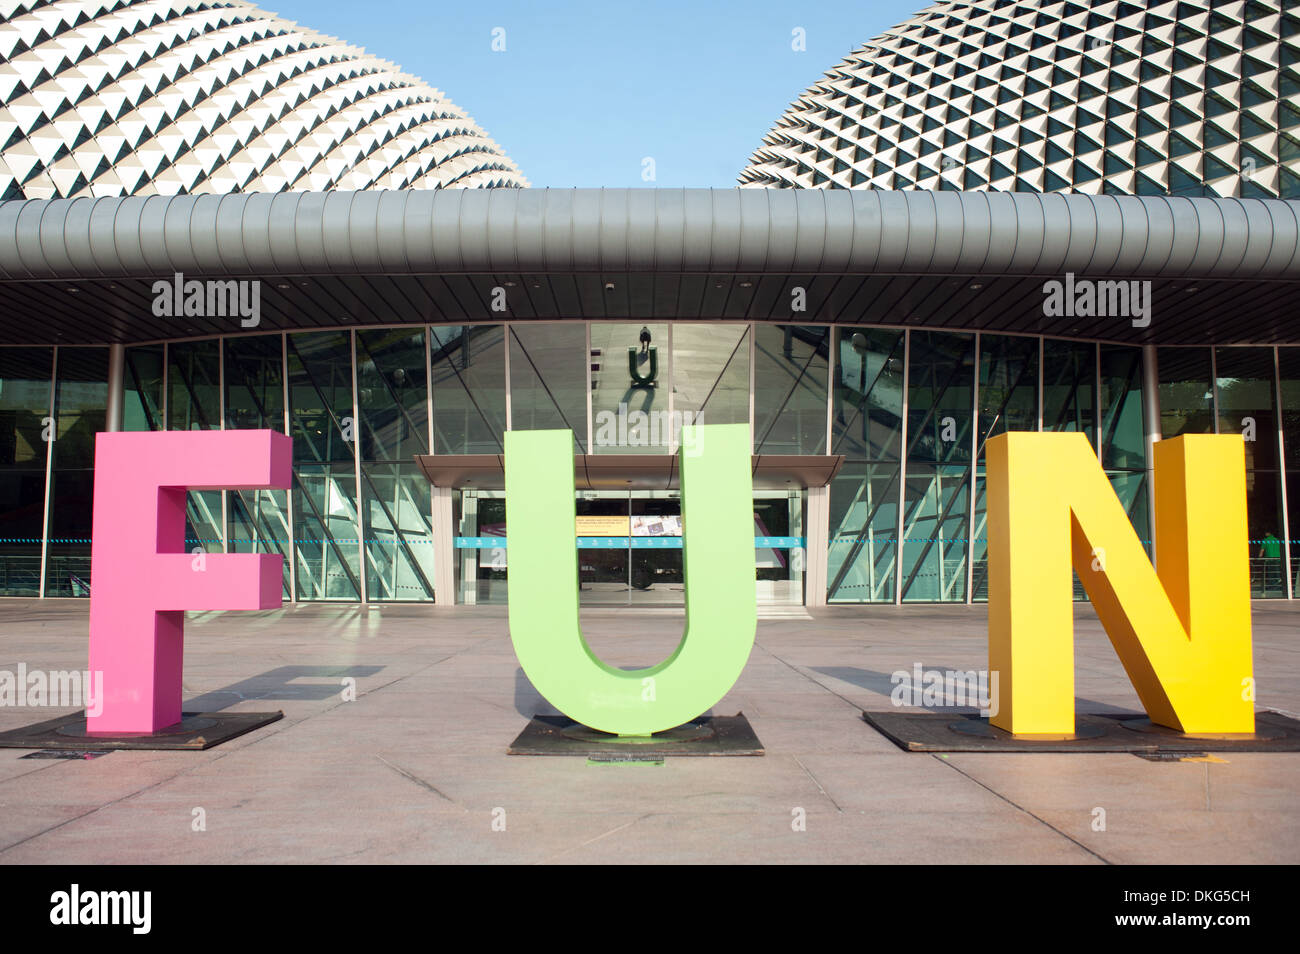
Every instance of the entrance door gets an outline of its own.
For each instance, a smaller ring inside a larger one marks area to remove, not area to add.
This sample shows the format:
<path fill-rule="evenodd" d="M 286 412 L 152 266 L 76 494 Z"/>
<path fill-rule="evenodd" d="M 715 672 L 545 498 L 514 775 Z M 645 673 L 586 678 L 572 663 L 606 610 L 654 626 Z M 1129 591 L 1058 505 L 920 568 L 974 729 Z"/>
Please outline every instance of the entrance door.
<path fill-rule="evenodd" d="M 680 496 L 675 493 L 644 491 L 588 492 L 578 494 L 576 537 L 579 558 L 580 604 L 590 606 L 683 606 L 684 597 L 682 566 Z"/>
<path fill-rule="evenodd" d="M 579 491 L 575 502 L 576 522 L 574 543 L 578 551 L 579 600 L 581 606 L 684 606 L 681 498 L 678 491 Z M 465 490 L 457 494 L 455 512 L 459 603 L 506 603 L 508 583 L 508 547 L 500 544 L 507 535 L 503 492 Z M 803 604 L 803 492 L 795 490 L 754 493 L 755 560 L 758 604 Z"/>

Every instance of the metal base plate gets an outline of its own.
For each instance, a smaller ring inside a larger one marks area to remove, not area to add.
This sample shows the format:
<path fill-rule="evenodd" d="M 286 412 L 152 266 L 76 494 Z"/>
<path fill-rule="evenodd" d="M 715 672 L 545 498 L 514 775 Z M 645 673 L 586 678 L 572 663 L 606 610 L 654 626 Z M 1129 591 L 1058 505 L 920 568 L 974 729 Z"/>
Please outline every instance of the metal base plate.
<path fill-rule="evenodd" d="M 655 760 L 670 756 L 763 756 L 764 750 L 743 712 L 733 716 L 702 717 L 678 727 L 646 737 L 622 737 L 583 726 L 564 716 L 535 716 L 507 749 L 508 755 L 579 756 L 599 761 Z"/>
<path fill-rule="evenodd" d="M 885 712 L 862 712 L 862 719 L 907 752 L 1114 752 L 1138 754 L 1228 752 L 1300 752 L 1300 722 L 1272 711 L 1256 713 L 1257 732 L 1253 735 L 1195 736 L 1152 725 L 1141 713 L 1122 713 L 1114 715 L 1076 715 L 1076 735 L 1070 737 L 1017 736 L 996 727 L 977 715 L 897 709 Z"/>
<path fill-rule="evenodd" d="M 129 734 L 105 736 L 87 734 L 84 711 L 0 733 L 0 748 L 13 748 L 55 750 L 205 750 L 284 718 L 282 712 L 237 712 L 183 713 L 180 722 L 151 734 Z"/>

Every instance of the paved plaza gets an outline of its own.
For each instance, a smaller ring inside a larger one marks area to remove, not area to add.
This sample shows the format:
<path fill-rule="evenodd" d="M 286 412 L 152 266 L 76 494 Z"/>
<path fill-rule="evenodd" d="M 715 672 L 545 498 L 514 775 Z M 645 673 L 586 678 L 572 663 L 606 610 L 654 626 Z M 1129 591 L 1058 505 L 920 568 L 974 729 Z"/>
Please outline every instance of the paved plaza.
<path fill-rule="evenodd" d="M 284 720 L 205 752 L 117 752 L 89 761 L 25 759 L 23 750 L 0 749 L 0 863 L 701 862 L 816 863 L 1300 863 L 1300 753 L 1222 755 L 1208 760 L 1155 762 L 1127 754 L 906 754 L 862 721 L 860 711 L 890 709 L 891 672 L 913 669 L 968 670 L 986 667 L 985 609 L 978 606 L 834 607 L 761 620 L 750 664 L 714 714 L 745 713 L 766 748 L 765 757 L 668 758 L 661 764 L 600 764 L 577 758 L 507 756 L 505 749 L 535 713 L 552 712 L 517 668 L 502 607 L 345 606 L 316 603 L 257 613 L 189 614 L 186 643 L 185 710 L 284 711 Z M 0 600 L 0 671 L 84 669 L 88 605 L 83 601 Z M 1259 708 L 1300 715 L 1300 606 L 1254 603 L 1254 654 Z M 582 613 L 592 647 L 612 665 L 649 665 L 668 655 L 682 631 L 681 610 L 601 610 Z M 1080 712 L 1140 711 L 1138 700 L 1090 607 L 1076 610 L 1076 688 Z M 0 707 L 0 730 L 16 728 L 72 709 Z M 346 679 L 355 679 L 355 701 L 345 700 Z"/>

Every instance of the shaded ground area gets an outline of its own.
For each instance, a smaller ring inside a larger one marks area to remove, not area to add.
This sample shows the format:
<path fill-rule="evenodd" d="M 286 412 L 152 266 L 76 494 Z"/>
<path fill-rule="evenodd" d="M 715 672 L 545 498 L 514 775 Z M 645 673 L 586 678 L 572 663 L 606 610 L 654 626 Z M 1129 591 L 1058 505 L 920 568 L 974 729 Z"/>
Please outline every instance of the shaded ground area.
<path fill-rule="evenodd" d="M 958 606 L 859 607 L 813 610 L 815 619 L 762 619 L 748 668 L 715 713 L 745 712 L 768 752 L 761 758 L 670 758 L 660 765 L 589 764 L 583 759 L 508 757 L 505 749 L 534 713 L 552 712 L 522 675 L 511 650 L 503 608 L 353 607 L 308 604 L 262 613 L 191 614 L 186 632 L 186 709 L 284 710 L 284 720 L 207 752 L 119 752 L 91 761 L 33 761 L 17 750 L 0 750 L 0 863 L 479 862 L 836 862 L 1297 863 L 1300 856 L 1300 754 L 1231 754 L 1212 761 L 1151 762 L 1126 754 L 904 754 L 860 719 L 859 710 L 888 708 L 892 672 L 911 669 L 968 670 L 986 666 L 985 610 Z M 86 602 L 0 600 L 0 670 L 85 668 Z M 1255 658 L 1259 708 L 1300 715 L 1300 606 L 1255 603 Z M 680 611 L 584 611 L 584 622 L 595 651 L 615 665 L 648 665 L 672 651 L 684 623 Z M 1090 608 L 1076 612 L 1076 687 L 1080 712 L 1140 711 L 1139 703 Z M 47 719 L 66 709 L 0 707 L 0 730 Z M 356 701 L 343 701 L 344 679 L 355 679 Z"/>

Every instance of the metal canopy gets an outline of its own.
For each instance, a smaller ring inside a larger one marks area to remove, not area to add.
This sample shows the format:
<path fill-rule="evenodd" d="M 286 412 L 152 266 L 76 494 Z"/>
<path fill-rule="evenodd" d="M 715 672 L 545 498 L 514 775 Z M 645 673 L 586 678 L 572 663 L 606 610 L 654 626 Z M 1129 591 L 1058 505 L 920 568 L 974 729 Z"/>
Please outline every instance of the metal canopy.
<path fill-rule="evenodd" d="M 676 454 L 591 454 L 574 456 L 575 490 L 679 490 L 679 474 Z M 843 455 L 752 455 L 752 478 L 754 488 L 760 490 L 786 490 L 826 486 L 838 472 L 844 460 Z M 450 489 L 499 490 L 504 489 L 504 456 L 495 454 L 480 455 L 417 455 L 414 459 L 433 486 Z"/>
<path fill-rule="evenodd" d="M 837 322 L 1031 333 L 1131 342 L 1230 343 L 1300 342 L 1300 202 L 1287 200 L 856 190 L 531 190 L 491 189 L 108 198 L 0 202 L 0 343 L 106 343 L 347 326 L 545 320 L 725 320 L 791 323 Z M 1042 283 L 1069 272 L 1081 278 L 1152 280 L 1153 320 L 1144 330 L 1118 318 L 1045 318 Z M 152 284 L 180 272 L 188 279 L 260 279 L 261 322 L 245 330 L 234 317 L 155 317 Z M 793 310 L 795 287 L 804 288 L 805 310 Z M 505 311 L 492 308 L 497 288 L 505 291 Z"/>

